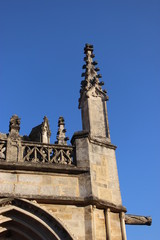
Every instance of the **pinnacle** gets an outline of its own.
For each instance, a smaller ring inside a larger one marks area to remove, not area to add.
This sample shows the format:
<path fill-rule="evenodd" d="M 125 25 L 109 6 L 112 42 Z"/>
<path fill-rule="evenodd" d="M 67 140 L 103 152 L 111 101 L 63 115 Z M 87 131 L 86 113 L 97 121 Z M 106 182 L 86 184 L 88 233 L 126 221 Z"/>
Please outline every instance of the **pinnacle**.
<path fill-rule="evenodd" d="M 49 125 L 49 121 L 47 117 L 48 116 L 44 116 L 43 120 L 44 120 L 42 124 L 42 132 L 47 126 L 48 132 L 47 134 L 49 138 L 51 135 L 51 133 Z"/>
<path fill-rule="evenodd" d="M 89 51 L 93 52 L 93 45 L 87 43 L 85 46 L 84 51 L 85 54 L 88 50 Z"/>
<path fill-rule="evenodd" d="M 57 135 L 56 139 L 57 137 L 57 141 L 54 143 L 62 145 L 67 145 L 67 140 L 69 140 L 69 138 L 65 136 L 66 131 L 65 126 L 65 122 L 63 117 L 61 116 L 60 115 L 58 122 L 58 130 Z"/>
<path fill-rule="evenodd" d="M 10 118 L 9 127 L 9 131 L 10 133 L 15 130 L 17 133 L 18 135 L 20 128 L 20 120 L 22 120 L 18 117 L 19 116 L 15 114 Z"/>
<path fill-rule="evenodd" d="M 48 120 L 47 116 L 44 116 L 43 120 L 45 121 L 49 121 Z"/>
<path fill-rule="evenodd" d="M 82 90 L 85 85 L 85 88 L 87 90 L 96 82 L 98 85 L 99 83 L 99 78 L 102 78 L 102 76 L 101 74 L 97 74 L 98 70 L 99 71 L 101 70 L 97 67 L 95 67 L 98 63 L 97 61 L 93 61 L 93 59 L 95 56 L 93 53 L 93 45 L 87 43 L 84 48 L 84 52 L 86 56 L 84 58 L 85 63 L 82 68 L 85 69 L 85 73 L 84 71 L 81 76 L 86 78 L 82 81 Z M 96 81 L 94 80 L 96 77 Z M 85 80 L 85 84 L 84 83 Z"/>
<path fill-rule="evenodd" d="M 79 101 L 81 101 L 82 95 L 85 93 L 83 92 L 87 92 L 93 87 L 97 87 L 95 88 L 102 92 L 103 92 L 102 87 L 100 87 L 104 85 L 104 83 L 102 80 L 100 83 L 99 79 L 102 78 L 102 75 L 98 73 L 101 70 L 97 67 L 98 63 L 98 62 L 94 60 L 95 54 L 93 54 L 94 49 L 92 44 L 89 44 L 87 43 L 84 48 L 84 52 L 85 56 L 84 59 L 85 63 L 82 67 L 83 70 L 84 68 L 84 72 L 80 75 L 85 78 L 81 82 L 80 98 Z M 104 94 L 106 94 L 105 91 Z"/>

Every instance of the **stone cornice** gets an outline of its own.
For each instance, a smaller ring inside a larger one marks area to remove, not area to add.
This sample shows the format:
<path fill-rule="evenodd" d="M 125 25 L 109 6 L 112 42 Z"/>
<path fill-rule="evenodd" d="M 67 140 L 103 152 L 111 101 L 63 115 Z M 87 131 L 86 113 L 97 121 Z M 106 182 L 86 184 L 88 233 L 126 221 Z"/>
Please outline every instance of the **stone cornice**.
<path fill-rule="evenodd" d="M 20 171 L 27 171 L 42 172 L 59 173 L 71 174 L 75 174 L 75 175 L 89 172 L 89 169 L 86 167 L 77 167 L 72 165 L 56 164 L 39 163 L 35 163 L 31 162 L 32 163 L 26 162 L 5 162 L 0 161 L 0 170 Z"/>
<path fill-rule="evenodd" d="M 75 205 L 81 207 L 87 206 L 90 205 L 96 206 L 98 208 L 102 209 L 111 208 L 109 209 L 113 212 L 127 212 L 127 210 L 124 206 L 111 203 L 110 202 L 99 199 L 98 198 L 93 196 L 85 197 L 69 197 L 61 196 L 57 197 L 51 196 L 43 196 L 37 195 L 35 199 L 35 196 L 17 196 L 16 194 L 15 198 L 20 198 L 18 197 L 25 198 L 26 198 L 30 200 L 36 200 L 37 203 L 57 204 L 60 205 Z M 14 199 L 14 197 L 12 194 L 12 198 L 8 193 L 6 196 L 2 196 L 3 198 L 6 197 L 8 202 L 10 198 L 11 197 L 11 199 Z M 4 202 L 3 203 L 4 205 Z"/>
<path fill-rule="evenodd" d="M 107 139 L 106 137 L 106 139 L 102 138 L 98 138 L 92 137 L 88 131 L 77 131 L 79 132 L 75 132 L 71 140 L 72 145 L 74 145 L 75 140 L 77 139 L 84 138 L 88 138 L 89 142 L 90 142 L 97 145 L 103 146 L 108 148 L 116 150 L 115 149 L 118 147 L 110 143 Z"/>

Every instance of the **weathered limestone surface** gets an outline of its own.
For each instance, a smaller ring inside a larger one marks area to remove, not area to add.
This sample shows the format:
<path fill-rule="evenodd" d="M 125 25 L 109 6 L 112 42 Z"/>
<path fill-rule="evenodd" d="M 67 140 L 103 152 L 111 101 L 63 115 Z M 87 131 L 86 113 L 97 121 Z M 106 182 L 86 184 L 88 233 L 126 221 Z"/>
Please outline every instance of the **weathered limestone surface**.
<path fill-rule="evenodd" d="M 90 147 L 90 160 L 91 178 L 93 191 L 93 195 L 98 197 L 101 199 L 109 201 L 115 204 L 120 205 L 122 204 L 121 199 L 118 176 L 116 161 L 115 155 L 115 151 L 114 149 L 110 149 L 105 147 L 96 145 L 97 144 L 92 143 Z"/>
<path fill-rule="evenodd" d="M 46 208 L 53 216 L 55 216 L 62 221 L 67 228 L 68 229 L 73 233 L 76 238 L 77 239 L 82 240 L 86 239 L 106 240 L 106 232 L 105 219 L 104 210 L 100 209 L 95 208 L 97 207 L 91 206 L 82 207 L 72 206 L 61 205 L 45 204 L 40 204 L 41 206 Z"/>
<path fill-rule="evenodd" d="M 126 214 L 125 217 L 125 223 L 131 225 L 146 225 L 150 226 L 152 223 L 152 218 L 148 216 L 140 216 L 128 214 Z"/>
<path fill-rule="evenodd" d="M 89 167 L 89 142 L 88 138 L 84 137 L 85 138 L 75 139 L 76 151 L 76 162 L 78 167 Z"/>
<path fill-rule="evenodd" d="M 109 201 L 115 204 L 120 205 L 122 204 L 119 183 L 118 174 L 116 161 L 115 150 L 113 146 L 107 146 L 107 144 L 102 142 L 97 143 L 97 141 L 91 141 L 91 140 L 88 134 L 88 137 L 81 138 L 81 135 L 78 133 L 74 136 L 73 140 L 75 137 L 76 151 L 76 156 L 77 166 L 86 167 L 90 167 L 91 189 L 92 195 L 97 197 L 103 200 Z"/>
<path fill-rule="evenodd" d="M 94 226 L 95 235 L 95 239 L 98 240 L 106 240 L 106 226 L 105 219 L 104 210 L 102 209 L 98 209 L 94 207 L 93 208 L 93 215 L 95 227 Z"/>
<path fill-rule="evenodd" d="M 91 97 L 87 99 L 85 103 L 82 104 L 86 105 L 82 110 L 82 115 L 84 120 L 83 123 L 83 130 L 88 130 L 86 131 L 90 132 L 91 136 L 94 136 L 106 138 L 107 133 L 107 129 L 105 115 L 106 110 L 105 106 L 105 102 L 102 101 L 101 98 L 96 98 L 91 96 Z M 89 122 L 88 124 L 88 120 L 89 118 Z M 87 117 L 88 116 L 90 117 Z"/>
<path fill-rule="evenodd" d="M 39 173 L 37 174 L 33 172 L 31 173 L 19 173 L 1 172 L 0 170 L 0 196 L 8 196 L 32 198 L 34 199 L 46 197 L 51 197 L 49 198 L 62 196 L 75 197 L 80 197 L 79 184 L 79 180 L 77 176 L 70 176 L 58 174 L 54 175 L 51 175 Z M 83 197 L 83 192 L 81 189 L 81 194 Z"/>
<path fill-rule="evenodd" d="M 86 212 L 89 212 L 87 206 L 86 208 L 82 207 L 70 206 L 63 205 L 45 204 L 41 204 L 41 206 L 46 208 L 51 214 L 55 216 L 63 222 L 67 227 L 77 238 L 78 239 L 83 240 L 85 235 L 88 239 L 90 239 L 92 232 L 91 234 L 92 229 L 89 227 L 87 230 L 85 224 L 88 225 L 90 225 L 90 220 L 88 216 L 86 216 Z M 88 217 L 88 221 L 87 219 Z M 87 236 L 86 235 L 87 232 Z"/>
<path fill-rule="evenodd" d="M 115 240 L 124 239 L 122 238 L 121 227 L 119 214 L 115 213 L 112 213 L 111 211 L 110 216 L 110 220 L 111 232 L 110 230 L 111 234 L 111 239 L 113 240 Z"/>

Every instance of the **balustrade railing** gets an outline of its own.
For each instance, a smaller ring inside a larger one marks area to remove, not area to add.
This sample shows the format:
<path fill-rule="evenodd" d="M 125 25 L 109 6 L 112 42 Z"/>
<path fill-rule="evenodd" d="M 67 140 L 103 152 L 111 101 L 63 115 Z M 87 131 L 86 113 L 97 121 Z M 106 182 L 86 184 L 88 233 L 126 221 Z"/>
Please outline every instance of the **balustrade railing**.
<path fill-rule="evenodd" d="M 43 163 L 64 164 L 70 165 L 74 165 L 74 148 L 71 146 L 55 144 L 47 144 L 34 142 L 24 141 L 17 142 L 15 141 L 13 145 L 14 149 L 11 144 L 12 143 L 7 144 L 7 140 L 0 139 L 0 161 L 19 162 L 24 162 Z M 15 156 L 15 151 L 17 152 L 17 157 L 13 157 Z"/>
<path fill-rule="evenodd" d="M 33 162 L 38 163 L 36 162 L 48 163 L 52 163 L 69 164 L 69 165 L 74 163 L 73 158 L 73 147 L 71 146 L 64 146 L 56 144 L 40 144 L 34 143 L 24 142 L 22 143 L 23 161 Z"/>

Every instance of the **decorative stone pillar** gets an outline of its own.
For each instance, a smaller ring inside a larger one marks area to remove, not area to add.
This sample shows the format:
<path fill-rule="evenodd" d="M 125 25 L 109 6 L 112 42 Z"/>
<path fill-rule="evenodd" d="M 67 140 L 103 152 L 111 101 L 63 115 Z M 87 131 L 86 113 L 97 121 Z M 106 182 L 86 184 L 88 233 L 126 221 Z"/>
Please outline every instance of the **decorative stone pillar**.
<path fill-rule="evenodd" d="M 105 218 L 106 228 L 106 232 L 107 240 L 111 240 L 111 232 L 110 217 L 110 209 L 108 208 L 106 209 L 105 210 Z"/>
<path fill-rule="evenodd" d="M 20 153 L 21 147 L 21 139 L 19 134 L 20 126 L 20 119 L 17 115 L 13 115 L 10 120 L 9 127 L 9 134 L 7 140 L 6 160 L 8 162 L 16 162 L 20 159 L 21 155 L 21 151 Z"/>
<path fill-rule="evenodd" d="M 121 212 L 120 215 L 121 226 L 122 234 L 122 240 L 127 240 L 126 232 L 125 221 L 125 213 L 123 212 Z"/>

